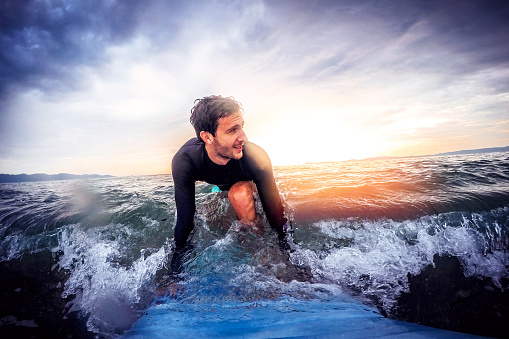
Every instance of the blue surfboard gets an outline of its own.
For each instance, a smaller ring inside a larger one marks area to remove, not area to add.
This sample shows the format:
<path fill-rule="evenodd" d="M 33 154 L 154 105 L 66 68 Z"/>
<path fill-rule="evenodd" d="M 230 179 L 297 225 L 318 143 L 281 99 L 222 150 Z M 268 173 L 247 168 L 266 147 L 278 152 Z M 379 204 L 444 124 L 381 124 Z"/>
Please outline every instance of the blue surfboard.
<path fill-rule="evenodd" d="M 300 300 L 291 297 L 274 300 L 260 300 L 249 302 L 227 302 L 219 304 L 209 303 L 181 303 L 174 299 L 162 299 L 149 308 L 145 313 L 122 338 L 152 339 L 181 338 L 293 338 L 297 337 L 322 338 L 403 338 L 407 339 L 428 338 L 480 338 L 482 337 L 393 320 L 384 317 L 374 309 L 362 304 L 346 301 L 334 300 L 328 301 Z"/>

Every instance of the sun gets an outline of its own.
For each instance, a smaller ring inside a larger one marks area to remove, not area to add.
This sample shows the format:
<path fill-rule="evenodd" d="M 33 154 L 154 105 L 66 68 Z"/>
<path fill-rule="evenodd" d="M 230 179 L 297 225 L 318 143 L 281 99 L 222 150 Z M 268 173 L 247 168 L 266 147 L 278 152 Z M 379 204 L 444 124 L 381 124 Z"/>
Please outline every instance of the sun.
<path fill-rule="evenodd" d="M 389 151 L 389 146 L 383 137 L 371 128 L 362 128 L 346 123 L 342 117 L 332 111 L 323 110 L 314 112 L 300 111 L 292 111 L 290 115 L 283 112 L 273 115 L 269 123 L 257 123 L 247 131 L 251 134 L 250 140 L 258 144 L 266 150 L 274 166 L 283 165 L 288 165 L 318 162 L 351 160 L 383 155 Z"/>

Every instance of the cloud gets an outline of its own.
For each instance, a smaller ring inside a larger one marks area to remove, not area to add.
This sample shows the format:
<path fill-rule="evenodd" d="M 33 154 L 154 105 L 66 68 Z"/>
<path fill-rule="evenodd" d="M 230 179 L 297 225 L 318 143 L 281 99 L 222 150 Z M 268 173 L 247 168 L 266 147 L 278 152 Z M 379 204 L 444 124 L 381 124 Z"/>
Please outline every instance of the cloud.
<path fill-rule="evenodd" d="M 424 3 L 419 1 L 380 1 L 375 3 L 362 1 L 354 3 L 336 2 L 327 6 L 316 6 L 316 1 L 303 8 L 295 9 L 296 16 L 290 9 L 281 21 L 287 28 L 287 36 L 281 35 L 277 45 L 286 53 L 280 53 L 281 63 L 294 63 L 294 80 L 321 82 L 330 79 L 334 81 L 349 76 L 384 71 L 395 74 L 418 70 L 422 73 L 439 74 L 453 81 L 459 76 L 469 75 L 489 68 L 504 69 L 508 67 L 509 53 L 509 4 L 502 2 L 492 2 L 474 1 L 469 2 L 451 1 L 429 1 Z M 500 92 L 508 91 L 504 75 L 494 81 Z"/>
<path fill-rule="evenodd" d="M 84 1 L 49 1 L 9 0 L 0 2 L 0 95 L 5 96 L 10 89 L 18 87 L 40 88 L 47 90 L 54 88 L 73 87 L 79 84 L 79 72 L 75 73 L 77 65 L 90 67 L 99 64 L 103 61 L 105 48 L 111 44 L 119 44 L 130 38 L 138 25 L 136 15 L 143 5 L 140 1 L 102 1 L 98 0 Z"/>

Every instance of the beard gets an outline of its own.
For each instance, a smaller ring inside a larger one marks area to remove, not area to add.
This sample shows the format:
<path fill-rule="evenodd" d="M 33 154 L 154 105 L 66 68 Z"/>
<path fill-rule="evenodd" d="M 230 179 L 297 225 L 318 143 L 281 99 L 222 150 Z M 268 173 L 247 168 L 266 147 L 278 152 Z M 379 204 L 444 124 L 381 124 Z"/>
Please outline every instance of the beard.
<path fill-rule="evenodd" d="M 214 149 L 217 155 L 224 159 L 230 160 L 231 159 L 240 160 L 243 156 L 243 152 L 242 148 L 240 150 L 240 151 L 235 147 L 241 147 L 243 146 L 243 143 L 235 144 L 231 146 L 225 146 L 220 143 L 216 140 L 214 144 Z"/>

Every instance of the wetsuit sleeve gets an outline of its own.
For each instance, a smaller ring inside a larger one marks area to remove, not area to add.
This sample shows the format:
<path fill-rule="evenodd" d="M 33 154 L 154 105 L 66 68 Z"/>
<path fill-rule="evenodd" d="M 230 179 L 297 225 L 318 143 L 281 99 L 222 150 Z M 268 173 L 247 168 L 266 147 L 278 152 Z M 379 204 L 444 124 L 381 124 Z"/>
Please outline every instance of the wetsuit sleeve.
<path fill-rule="evenodd" d="M 174 157 L 172 161 L 172 175 L 174 183 L 175 196 L 175 200 L 177 211 L 177 219 L 175 227 L 175 236 L 176 248 L 177 250 L 182 249 L 186 246 L 187 240 L 194 227 L 194 216 L 196 208 L 195 201 L 195 181 L 193 175 L 193 165 L 189 156 L 185 153 L 178 152 Z"/>
<path fill-rule="evenodd" d="M 277 231 L 279 237 L 283 239 L 286 234 L 286 228 L 287 220 L 284 214 L 284 210 L 277 186 L 274 179 L 271 161 L 266 152 L 258 146 L 254 144 L 250 144 L 250 150 L 252 171 L 254 178 L 253 180 L 256 185 L 264 211 L 271 227 Z"/>

